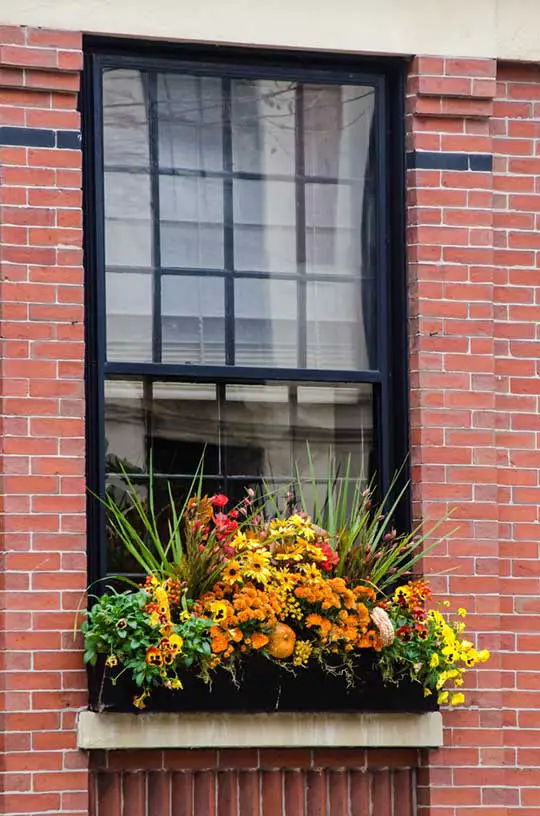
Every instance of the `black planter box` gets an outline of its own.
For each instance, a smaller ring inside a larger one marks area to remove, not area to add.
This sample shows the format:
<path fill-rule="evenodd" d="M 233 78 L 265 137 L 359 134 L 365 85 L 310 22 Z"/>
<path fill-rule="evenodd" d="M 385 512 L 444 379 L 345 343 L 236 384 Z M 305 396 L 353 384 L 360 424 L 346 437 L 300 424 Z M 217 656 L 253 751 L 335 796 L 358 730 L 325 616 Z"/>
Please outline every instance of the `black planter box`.
<path fill-rule="evenodd" d="M 240 669 L 235 684 L 229 673 L 223 670 L 214 673 L 211 686 L 187 671 L 180 674 L 184 690 L 173 691 L 157 686 L 146 701 L 146 711 L 175 712 L 360 712 L 423 712 L 437 710 L 436 694 L 425 697 L 420 683 L 405 681 L 399 684 L 384 684 L 373 656 L 365 653 L 355 663 L 356 684 L 348 688 L 345 677 L 329 675 L 314 662 L 306 669 L 296 669 L 294 673 L 283 669 L 263 656 L 251 655 Z M 91 672 L 91 708 L 96 711 L 135 712 L 133 697 L 141 692 L 125 674 L 115 685 L 101 664 Z"/>

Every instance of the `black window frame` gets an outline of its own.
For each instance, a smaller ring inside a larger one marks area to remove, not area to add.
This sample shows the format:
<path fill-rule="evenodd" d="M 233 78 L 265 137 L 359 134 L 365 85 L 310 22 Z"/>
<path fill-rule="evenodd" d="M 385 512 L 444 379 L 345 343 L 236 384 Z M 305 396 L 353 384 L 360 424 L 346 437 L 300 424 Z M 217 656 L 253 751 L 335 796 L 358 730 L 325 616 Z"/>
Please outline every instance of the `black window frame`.
<path fill-rule="evenodd" d="M 158 381 L 177 381 L 219 384 L 262 384 L 272 382 L 371 383 L 374 387 L 374 430 L 377 441 L 377 481 L 381 495 L 386 492 L 396 471 L 401 468 L 401 481 L 409 477 L 407 458 L 409 441 L 408 408 L 408 355 L 405 217 L 405 59 L 365 57 L 307 52 L 290 52 L 191 45 L 162 45 L 97 38 L 84 38 L 85 60 L 81 93 L 83 172 L 87 432 L 86 478 L 90 493 L 88 501 L 88 572 L 91 583 L 105 576 L 106 544 L 104 508 L 90 494 L 103 494 L 105 482 L 104 393 L 106 376 L 121 378 L 146 377 Z M 104 181 L 101 131 L 103 122 L 101 79 L 103 68 L 128 68 L 169 72 L 193 69 L 195 62 L 200 75 L 220 75 L 220 68 L 239 78 L 259 77 L 337 84 L 371 84 L 376 88 L 374 120 L 377 203 L 376 209 L 377 260 L 376 264 L 377 340 L 378 369 L 365 371 L 259 368 L 231 365 L 216 366 L 157 363 L 106 362 L 105 334 Z M 397 522 L 405 527 L 410 521 L 410 505 L 408 501 L 402 503 Z"/>

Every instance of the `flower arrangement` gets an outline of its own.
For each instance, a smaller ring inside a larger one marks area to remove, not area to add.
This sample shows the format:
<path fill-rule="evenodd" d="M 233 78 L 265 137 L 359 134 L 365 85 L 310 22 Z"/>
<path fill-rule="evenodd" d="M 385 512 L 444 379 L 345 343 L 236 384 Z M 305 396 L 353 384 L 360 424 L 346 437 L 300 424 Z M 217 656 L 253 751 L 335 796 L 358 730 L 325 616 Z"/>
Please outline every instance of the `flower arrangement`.
<path fill-rule="evenodd" d="M 132 704 L 142 709 L 155 686 L 181 691 L 186 672 L 194 672 L 209 684 L 219 671 L 227 670 L 235 679 L 243 663 L 255 652 L 292 673 L 306 671 L 316 663 L 327 674 L 342 675 L 348 685 L 361 682 L 354 669 L 360 654 L 374 655 L 384 683 L 399 683 L 406 678 L 422 685 L 425 696 L 436 695 L 437 702 L 458 705 L 465 701 L 461 688 L 466 669 L 490 658 L 487 650 L 478 651 L 464 636 L 466 610 L 458 609 L 457 618 L 449 622 L 445 603 L 431 606 L 431 592 L 427 581 L 411 576 L 428 534 L 398 536 L 382 506 L 372 508 L 372 491 L 355 489 L 355 497 L 345 497 L 330 510 L 316 507 L 312 518 L 303 509 L 266 518 L 250 489 L 241 505 L 226 512 L 229 502 L 225 495 L 204 496 L 199 489 L 178 510 L 171 494 L 166 538 L 153 505 L 151 488 L 147 507 L 125 475 L 132 506 L 143 533 L 109 495 L 105 500 L 114 532 L 147 574 L 145 583 L 121 593 L 111 588 L 97 599 L 83 623 L 86 662 L 95 665 L 101 655 L 115 682 L 126 672 L 140 689 Z M 339 511 L 342 503 L 352 507 L 351 523 Z M 332 522 L 321 526 L 324 513 Z"/>

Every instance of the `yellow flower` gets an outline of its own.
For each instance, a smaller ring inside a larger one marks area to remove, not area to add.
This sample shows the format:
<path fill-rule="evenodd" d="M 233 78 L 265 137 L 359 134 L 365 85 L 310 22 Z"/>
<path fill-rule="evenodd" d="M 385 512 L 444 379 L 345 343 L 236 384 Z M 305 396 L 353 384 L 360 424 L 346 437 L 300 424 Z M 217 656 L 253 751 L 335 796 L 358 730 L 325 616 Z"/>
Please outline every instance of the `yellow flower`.
<path fill-rule="evenodd" d="M 408 601 L 411 595 L 411 590 L 406 584 L 397 588 L 394 593 L 393 600 L 398 603 L 401 601 Z"/>
<path fill-rule="evenodd" d="M 170 688 L 175 690 L 184 688 L 183 687 L 181 681 L 177 678 L 172 678 L 170 681 Z"/>
<path fill-rule="evenodd" d="M 181 650 L 184 642 L 183 638 L 179 634 L 173 633 L 169 638 L 169 643 L 172 650 L 177 653 Z"/>
<path fill-rule="evenodd" d="M 455 631 L 459 633 L 462 633 L 465 629 L 465 623 L 463 622 L 458 622 L 454 624 Z"/>
<path fill-rule="evenodd" d="M 214 622 L 218 623 L 226 619 L 228 612 L 228 607 L 226 603 L 222 601 L 217 601 L 209 605 L 212 616 Z"/>
<path fill-rule="evenodd" d="M 294 666 L 305 666 L 308 661 L 312 651 L 312 644 L 308 641 L 297 640 L 295 647 L 293 661 Z"/>
<path fill-rule="evenodd" d="M 430 667 L 433 668 L 437 668 L 435 667 L 439 666 L 440 660 L 439 656 L 437 653 L 433 653 L 431 657 L 430 663 Z"/>
<path fill-rule="evenodd" d="M 144 700 L 149 696 L 149 692 L 145 690 L 140 696 L 135 696 L 133 699 L 133 704 L 136 708 L 140 709 L 144 709 L 146 706 Z"/>
<path fill-rule="evenodd" d="M 457 692 L 452 695 L 450 702 L 451 705 L 454 706 L 462 704 L 465 700 L 465 695 L 461 692 Z"/>
<path fill-rule="evenodd" d="M 457 613 L 460 617 L 465 618 L 467 615 L 467 610 L 462 607 L 460 607 L 459 609 L 458 607 Z"/>
<path fill-rule="evenodd" d="M 117 666 L 118 662 L 118 658 L 113 654 L 111 654 L 107 657 L 106 662 L 106 666 L 111 668 Z"/>
<path fill-rule="evenodd" d="M 274 577 L 275 581 L 279 584 L 281 589 L 288 590 L 293 590 L 296 584 L 296 579 L 294 574 L 290 572 L 283 570 L 276 570 L 274 573 Z"/>
<path fill-rule="evenodd" d="M 179 618 L 181 622 L 186 622 L 191 619 L 191 614 L 188 610 L 184 611 L 180 614 Z"/>
<path fill-rule="evenodd" d="M 447 608 L 450 607 L 450 601 L 446 600 L 442 602 L 442 605 Z"/>
<path fill-rule="evenodd" d="M 463 681 L 464 682 L 462 677 L 458 677 L 454 679 L 454 686 L 456 687 L 460 687 L 463 685 Z"/>
<path fill-rule="evenodd" d="M 478 654 L 478 660 L 483 663 L 490 659 L 490 651 L 486 649 L 482 649 Z"/>
<path fill-rule="evenodd" d="M 441 613 L 437 610 L 428 610 L 428 616 L 435 624 L 436 628 L 439 633 L 445 631 L 447 627 L 447 625 Z"/>
<path fill-rule="evenodd" d="M 449 692 L 447 691 L 440 691 L 437 700 L 438 705 L 439 704 L 443 704 L 448 702 Z"/>
<path fill-rule="evenodd" d="M 427 697 L 432 695 L 432 691 L 428 687 L 424 687 L 424 697 Z"/>
<path fill-rule="evenodd" d="M 160 624 L 160 620 L 159 613 L 157 612 L 152 612 L 150 616 L 150 621 L 151 625 L 155 627 L 159 625 Z"/>
<path fill-rule="evenodd" d="M 260 582 L 261 583 L 266 583 L 271 576 L 271 571 L 269 567 L 270 555 L 261 551 L 257 551 L 249 554 L 246 559 L 243 572 L 246 577 Z"/>
<path fill-rule="evenodd" d="M 233 584 L 236 582 L 241 581 L 241 568 L 239 562 L 235 560 L 231 560 L 227 565 L 224 570 L 222 574 L 222 579 L 225 583 L 229 584 Z"/>
<path fill-rule="evenodd" d="M 473 643 L 467 640 L 462 640 L 460 644 L 461 651 L 465 653 L 473 648 Z"/>
<path fill-rule="evenodd" d="M 154 593 L 156 602 L 165 609 L 168 609 L 169 605 L 169 601 L 167 593 L 163 587 L 160 586 L 156 588 Z"/>
<path fill-rule="evenodd" d="M 300 568 L 303 573 L 307 579 L 313 580 L 317 580 L 321 578 L 321 573 L 319 569 L 313 563 L 309 563 L 301 566 Z"/>
<path fill-rule="evenodd" d="M 447 680 L 448 678 L 448 672 L 444 671 L 440 673 L 440 674 L 437 681 L 436 686 L 437 689 L 441 689 Z"/>
<path fill-rule="evenodd" d="M 469 668 L 473 667 L 477 664 L 479 657 L 478 653 L 473 647 L 461 655 L 461 658 Z"/>
<path fill-rule="evenodd" d="M 441 651 L 445 658 L 446 663 L 449 664 L 455 662 L 459 658 L 459 654 L 452 644 L 444 647 Z"/>

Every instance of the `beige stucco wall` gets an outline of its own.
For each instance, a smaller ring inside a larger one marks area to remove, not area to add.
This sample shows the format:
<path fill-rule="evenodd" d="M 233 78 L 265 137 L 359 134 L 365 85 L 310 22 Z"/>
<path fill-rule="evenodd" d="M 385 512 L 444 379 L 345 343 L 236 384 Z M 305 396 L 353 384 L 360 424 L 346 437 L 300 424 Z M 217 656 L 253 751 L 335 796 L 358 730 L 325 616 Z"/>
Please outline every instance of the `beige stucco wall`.
<path fill-rule="evenodd" d="M 70 29 L 96 33 L 150 37 L 169 40 L 199 41 L 293 48 L 389 54 L 433 54 L 531 60 L 540 59 L 540 0 L 196 0 L 101 0 L 0 0 L 0 23 Z"/>

